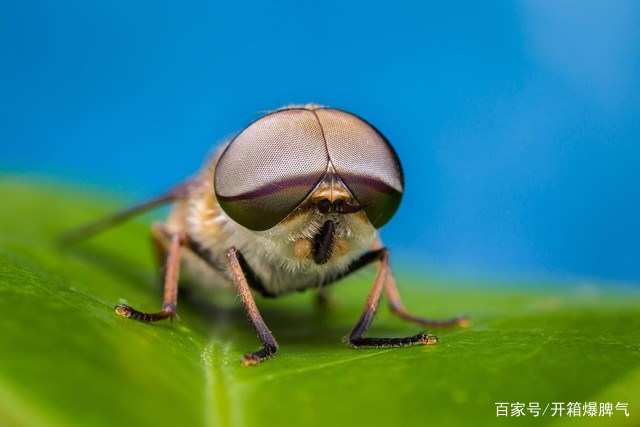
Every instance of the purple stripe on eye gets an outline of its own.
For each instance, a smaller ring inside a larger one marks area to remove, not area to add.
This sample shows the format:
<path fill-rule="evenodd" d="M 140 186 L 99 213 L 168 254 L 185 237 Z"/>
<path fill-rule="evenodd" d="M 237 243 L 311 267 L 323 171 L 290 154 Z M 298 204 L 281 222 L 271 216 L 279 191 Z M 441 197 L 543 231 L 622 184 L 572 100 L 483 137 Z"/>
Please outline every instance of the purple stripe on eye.
<path fill-rule="evenodd" d="M 226 196 L 218 195 L 218 198 L 226 202 L 234 202 L 250 200 L 298 187 L 308 188 L 310 193 L 324 177 L 319 178 L 315 175 L 300 175 L 291 177 L 267 184 L 254 190 L 233 196 Z M 365 186 L 383 194 L 394 195 L 400 195 L 402 192 L 377 179 L 365 176 L 346 174 L 339 174 L 340 178 L 348 185 L 359 186 Z"/>
<path fill-rule="evenodd" d="M 308 188 L 309 193 L 318 183 L 323 177 L 318 178 L 317 174 L 312 175 L 302 175 L 289 177 L 276 182 L 268 183 L 254 190 L 233 196 L 225 196 L 219 195 L 216 197 L 227 202 L 232 202 L 243 201 L 261 197 L 276 193 L 297 187 L 301 187 Z"/>
<path fill-rule="evenodd" d="M 374 178 L 360 175 L 355 175 L 349 174 L 339 173 L 339 175 L 342 180 L 348 187 L 353 186 L 364 186 L 372 189 L 378 191 L 376 192 L 392 195 L 398 195 L 402 194 L 402 191 L 394 188 L 384 182 Z"/>

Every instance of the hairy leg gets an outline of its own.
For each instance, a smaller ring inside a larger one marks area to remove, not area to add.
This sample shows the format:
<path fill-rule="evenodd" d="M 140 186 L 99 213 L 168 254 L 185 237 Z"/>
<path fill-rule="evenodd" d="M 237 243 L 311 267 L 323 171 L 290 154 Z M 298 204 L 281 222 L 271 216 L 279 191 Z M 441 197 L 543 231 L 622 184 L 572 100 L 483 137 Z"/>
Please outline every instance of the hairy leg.
<path fill-rule="evenodd" d="M 256 305 L 240 261 L 241 254 L 236 248 L 232 247 L 227 252 L 227 256 L 232 276 L 232 280 L 239 293 L 246 311 L 264 347 L 255 352 L 249 353 L 244 356 L 243 365 L 253 365 L 259 362 L 275 355 L 278 349 L 278 345 L 273 335 L 266 325 Z"/>
<path fill-rule="evenodd" d="M 469 323 L 468 318 L 462 315 L 457 316 L 447 319 L 433 319 L 420 317 L 412 314 L 407 311 L 404 306 L 401 299 L 393 276 L 389 269 L 385 283 L 384 288 L 388 303 L 392 312 L 403 319 L 416 323 L 423 326 L 446 327 L 458 325 L 463 327 L 467 327 Z"/>
<path fill-rule="evenodd" d="M 446 319 L 433 319 L 416 316 L 410 313 L 405 309 L 401 299 L 394 279 L 387 260 L 386 273 L 387 276 L 384 281 L 384 290 L 392 313 L 406 320 L 425 326 L 445 327 L 458 325 L 464 327 L 468 326 L 469 322 L 467 316 L 457 316 Z M 325 285 L 329 285 L 351 274 L 372 263 L 381 259 L 380 251 L 383 249 L 379 241 L 374 245 L 374 249 L 364 254 L 352 262 L 344 272 Z"/>
<path fill-rule="evenodd" d="M 170 243 L 170 236 L 166 231 L 162 223 L 154 223 L 152 226 L 152 234 L 151 236 L 154 259 L 158 274 L 157 273 L 158 286 L 160 290 L 164 290 L 164 280 L 167 257 L 168 257 L 168 247 Z"/>
<path fill-rule="evenodd" d="M 435 344 L 438 338 L 428 333 L 420 333 L 410 337 L 394 338 L 389 338 L 367 337 L 364 336 L 370 325 L 376 312 L 389 271 L 388 261 L 389 257 L 389 253 L 386 247 L 372 251 L 378 256 L 380 263 L 377 273 L 363 310 L 361 316 L 352 330 L 348 338 L 350 343 L 355 347 L 387 347 Z"/>
<path fill-rule="evenodd" d="M 176 311 L 178 288 L 178 283 L 180 264 L 180 249 L 185 240 L 183 236 L 179 234 L 173 234 L 170 239 L 165 266 L 164 291 L 163 305 L 160 312 L 152 313 L 146 313 L 136 310 L 129 306 L 121 304 L 115 307 L 116 313 L 122 316 L 148 322 L 152 322 L 162 320 L 176 315 Z"/>

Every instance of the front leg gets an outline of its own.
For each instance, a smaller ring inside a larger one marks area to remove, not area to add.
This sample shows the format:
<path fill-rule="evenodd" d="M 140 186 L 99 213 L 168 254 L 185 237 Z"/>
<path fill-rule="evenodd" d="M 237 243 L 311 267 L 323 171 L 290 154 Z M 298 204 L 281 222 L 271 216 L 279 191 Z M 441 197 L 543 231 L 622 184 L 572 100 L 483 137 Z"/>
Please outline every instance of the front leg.
<path fill-rule="evenodd" d="M 278 345 L 273 335 L 266 325 L 256 305 L 240 261 L 241 254 L 234 246 L 227 251 L 228 264 L 231 270 L 232 280 L 239 293 L 247 313 L 260 339 L 263 344 L 263 348 L 255 352 L 246 354 L 242 363 L 244 366 L 256 364 L 275 355 L 278 349 Z"/>
<path fill-rule="evenodd" d="M 386 247 L 369 252 L 366 259 L 373 259 L 377 258 L 381 261 L 370 292 L 361 316 L 349 335 L 349 343 L 355 347 L 390 347 L 414 345 L 424 345 L 435 344 L 438 338 L 428 333 L 420 333 L 410 337 L 390 338 L 364 337 L 372 321 L 378 306 L 381 297 L 384 284 L 389 274 L 389 253 Z"/>

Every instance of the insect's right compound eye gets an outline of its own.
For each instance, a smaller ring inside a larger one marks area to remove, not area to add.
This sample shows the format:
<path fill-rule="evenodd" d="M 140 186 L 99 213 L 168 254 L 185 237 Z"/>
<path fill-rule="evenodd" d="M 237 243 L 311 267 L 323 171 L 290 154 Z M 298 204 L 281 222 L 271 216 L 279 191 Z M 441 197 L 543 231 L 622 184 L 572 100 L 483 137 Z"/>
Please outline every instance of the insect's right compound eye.
<path fill-rule="evenodd" d="M 321 127 L 314 113 L 306 109 L 294 108 L 275 112 L 262 117 L 254 122 L 237 135 L 222 154 L 216 166 L 214 185 L 219 204 L 228 216 L 241 225 L 255 231 L 266 230 L 275 226 L 299 206 L 325 174 L 328 158 Z"/>

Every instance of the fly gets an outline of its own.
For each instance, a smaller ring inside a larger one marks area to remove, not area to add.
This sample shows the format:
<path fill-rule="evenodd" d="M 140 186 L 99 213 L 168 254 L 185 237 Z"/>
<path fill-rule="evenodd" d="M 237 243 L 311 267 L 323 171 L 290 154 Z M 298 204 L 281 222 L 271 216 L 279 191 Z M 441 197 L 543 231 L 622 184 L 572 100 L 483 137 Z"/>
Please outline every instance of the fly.
<path fill-rule="evenodd" d="M 426 332 L 403 338 L 365 337 L 384 291 L 392 312 L 404 319 L 425 327 L 467 325 L 464 315 L 442 320 L 422 318 L 407 312 L 400 298 L 389 264 L 389 251 L 379 240 L 379 229 L 392 218 L 399 206 L 404 189 L 404 176 L 397 154 L 382 133 L 363 119 L 346 111 L 313 105 L 283 108 L 262 116 L 245 128 L 208 160 L 200 172 L 162 195 L 68 234 L 64 238 L 66 243 L 74 243 L 128 218 L 166 203 L 175 204 L 167 220 L 153 225 L 152 234 L 160 253 L 159 260 L 165 268 L 163 305 L 160 311 L 151 313 L 143 312 L 126 305 L 119 305 L 114 309 L 118 315 L 146 322 L 160 321 L 176 315 L 178 283 L 181 268 L 188 270 L 194 262 L 205 263 L 214 280 L 201 280 L 204 285 L 226 287 L 238 293 L 262 344 L 261 348 L 244 356 L 243 365 L 253 365 L 275 355 L 279 345 L 261 316 L 252 292 L 272 297 L 307 289 L 322 289 L 367 265 L 377 262 L 377 272 L 363 311 L 347 338 L 352 347 L 387 347 L 436 344 L 438 338 Z"/>

